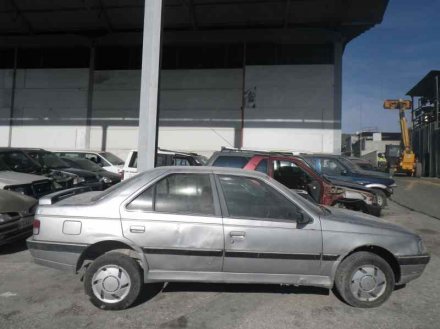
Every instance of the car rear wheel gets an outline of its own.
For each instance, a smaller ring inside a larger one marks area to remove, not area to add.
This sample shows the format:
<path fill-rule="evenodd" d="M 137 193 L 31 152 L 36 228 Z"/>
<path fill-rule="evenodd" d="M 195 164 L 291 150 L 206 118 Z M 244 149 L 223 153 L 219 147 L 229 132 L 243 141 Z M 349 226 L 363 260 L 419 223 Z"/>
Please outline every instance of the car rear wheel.
<path fill-rule="evenodd" d="M 387 204 L 387 198 L 386 193 L 379 189 L 374 189 L 374 191 L 376 194 L 377 200 L 377 204 L 382 208 L 384 208 Z"/>
<path fill-rule="evenodd" d="M 353 307 L 370 308 L 379 306 L 385 302 L 390 296 L 395 286 L 395 280 L 393 271 L 389 264 L 382 258 L 373 253 L 365 252 L 357 252 L 347 257 L 339 266 L 335 279 L 335 284 L 338 291 L 343 300 Z"/>
<path fill-rule="evenodd" d="M 120 253 L 109 253 L 99 257 L 90 265 L 85 274 L 84 281 L 85 291 L 94 305 L 102 309 L 111 310 L 120 310 L 125 309 L 131 306 L 139 296 L 143 286 L 142 271 L 138 263 L 132 258 Z"/>

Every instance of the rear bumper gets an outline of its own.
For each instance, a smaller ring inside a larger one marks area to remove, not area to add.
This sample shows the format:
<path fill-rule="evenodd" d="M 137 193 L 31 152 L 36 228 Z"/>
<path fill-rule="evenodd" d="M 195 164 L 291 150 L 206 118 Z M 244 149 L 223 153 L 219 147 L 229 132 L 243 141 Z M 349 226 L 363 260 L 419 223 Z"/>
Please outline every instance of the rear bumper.
<path fill-rule="evenodd" d="M 32 236 L 26 240 L 29 251 L 34 259 L 35 263 L 56 269 L 76 272 L 76 266 L 79 258 L 82 253 L 87 247 L 87 245 L 69 244 L 36 241 Z"/>
<path fill-rule="evenodd" d="M 419 277 L 420 277 L 430 260 L 430 255 L 419 255 L 417 256 L 405 256 L 397 257 L 397 260 L 400 266 L 401 274 L 400 280 L 399 280 L 398 284 L 405 284 Z"/>

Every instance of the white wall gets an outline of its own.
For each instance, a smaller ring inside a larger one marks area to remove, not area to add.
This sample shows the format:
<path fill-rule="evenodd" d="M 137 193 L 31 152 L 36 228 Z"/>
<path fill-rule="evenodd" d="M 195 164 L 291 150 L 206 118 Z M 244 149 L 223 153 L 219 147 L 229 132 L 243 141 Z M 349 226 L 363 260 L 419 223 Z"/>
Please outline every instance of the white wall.
<path fill-rule="evenodd" d="M 244 147 L 249 148 L 327 152 L 340 151 L 340 130 L 335 125 L 333 103 L 333 65 L 305 65 L 301 66 L 247 66 L 246 71 L 245 89 L 256 88 L 256 108 L 245 108 L 245 120 Z M 241 69 L 219 69 L 215 70 L 181 70 L 163 71 L 161 75 L 161 85 L 159 145 L 163 148 L 197 152 L 208 155 L 222 146 L 233 147 L 238 145 L 241 116 L 243 73 Z M 81 149 L 85 148 L 88 77 L 88 69 L 30 69 L 18 70 L 14 116 L 16 120 L 12 133 L 12 146 L 41 147 L 52 150 L 59 149 Z M 124 158 L 129 150 L 137 147 L 137 124 L 139 97 L 140 71 L 136 70 L 95 71 L 93 102 L 93 110 L 90 147 L 98 150 L 102 146 Z M 8 119 L 12 70 L 0 70 L 0 118 Z M 0 145 L 7 146 L 8 126 L 0 124 Z"/>
<path fill-rule="evenodd" d="M 274 150 L 291 150 L 311 152 L 340 152 L 340 121 L 334 117 L 334 65 L 296 65 L 284 66 L 246 66 L 246 90 L 255 90 L 255 108 L 248 106 L 245 110 L 245 119 L 244 148 Z"/>

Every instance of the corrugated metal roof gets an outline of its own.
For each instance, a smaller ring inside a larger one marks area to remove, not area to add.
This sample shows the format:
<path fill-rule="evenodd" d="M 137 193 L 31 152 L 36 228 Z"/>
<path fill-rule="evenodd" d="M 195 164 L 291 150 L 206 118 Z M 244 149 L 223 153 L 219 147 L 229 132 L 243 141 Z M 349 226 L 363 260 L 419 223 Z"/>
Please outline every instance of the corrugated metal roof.
<path fill-rule="evenodd" d="M 440 80 L 440 71 L 438 70 L 432 70 L 413 87 L 407 92 L 407 95 L 415 97 L 423 97 L 430 98 L 432 99 L 436 97 L 436 86 L 435 77 L 438 76 Z"/>
<path fill-rule="evenodd" d="M 266 29 L 311 28 L 328 29 L 342 34 L 347 42 L 382 20 L 388 0 L 371 0 L 367 1 L 343 0 L 164 0 L 164 31 L 204 31 L 230 29 Z M 117 33 L 142 32 L 143 20 L 144 0 L 64 0 L 60 1 L 46 0 L 2 0 L 0 4 L 0 36 L 5 37 L 26 36 L 62 34 L 89 36 L 100 36 Z"/>

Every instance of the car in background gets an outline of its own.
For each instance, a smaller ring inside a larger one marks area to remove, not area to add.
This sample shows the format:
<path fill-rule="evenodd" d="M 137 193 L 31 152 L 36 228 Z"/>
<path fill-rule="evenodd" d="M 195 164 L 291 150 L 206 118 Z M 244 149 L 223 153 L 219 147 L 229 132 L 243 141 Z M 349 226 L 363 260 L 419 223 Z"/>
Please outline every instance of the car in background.
<path fill-rule="evenodd" d="M 62 151 L 53 151 L 57 156 L 65 158 L 72 158 L 85 159 L 89 160 L 93 162 L 107 171 L 122 175 L 124 165 L 124 161 L 117 156 L 110 152 L 104 151 L 80 151 L 76 150 L 70 151 L 60 150 Z"/>
<path fill-rule="evenodd" d="M 328 180 L 320 175 L 309 166 L 305 161 L 298 157 L 273 153 L 274 154 L 255 154 L 243 168 L 247 170 L 255 170 L 267 174 L 288 188 L 300 193 L 301 196 L 310 196 L 313 201 L 320 204 L 339 207 L 362 212 L 376 216 L 380 216 L 381 212 L 381 208 L 377 203 L 375 193 L 355 186 L 350 188 L 333 184 Z M 235 153 L 227 152 L 230 155 Z M 226 157 L 221 158 L 226 159 Z"/>
<path fill-rule="evenodd" d="M 35 175 L 45 176 L 52 180 L 55 189 L 59 190 L 73 187 L 74 181 L 77 176 L 72 174 L 44 168 L 37 162 L 26 154 L 21 148 L 8 148 L 0 148 L 0 161 L 2 170 L 12 171 L 14 172 Z"/>
<path fill-rule="evenodd" d="M 57 172 L 61 174 L 68 175 L 74 177 L 73 182 L 73 186 L 85 186 L 89 187 L 94 190 L 101 190 L 102 186 L 100 178 L 97 174 L 90 171 L 71 167 L 59 157 L 53 153 L 42 149 L 27 149 L 23 148 L 22 151 L 36 162 L 45 170 L 52 172 Z"/>
<path fill-rule="evenodd" d="M 391 196 L 393 192 L 393 187 L 396 187 L 395 181 L 386 174 L 377 172 L 371 172 L 357 169 L 349 160 L 342 156 L 322 154 L 305 154 L 301 156 L 319 173 L 323 175 L 331 181 L 335 180 L 342 181 L 346 181 L 356 183 L 372 189 L 376 192 L 378 204 L 382 207 L 386 206 L 387 202 L 387 197 Z"/>
<path fill-rule="evenodd" d="M 105 189 L 111 186 L 120 182 L 121 180 L 121 175 L 116 173 L 105 170 L 105 169 L 93 162 L 84 158 L 61 157 L 62 160 L 67 163 L 70 167 L 80 169 L 86 170 L 94 173 L 99 176 L 102 185 L 102 189 Z"/>
<path fill-rule="evenodd" d="M 4 190 L 0 190 L 0 246 L 22 239 L 24 239 L 32 235 L 35 210 L 37 206 L 37 200 L 31 197 L 22 194 Z"/>
<path fill-rule="evenodd" d="M 33 237 L 26 241 L 34 261 L 39 264 L 81 274 L 86 292 L 93 304 L 101 309 L 118 310 L 130 307 L 138 298 L 146 282 L 199 282 L 306 285 L 330 289 L 334 286 L 344 301 L 355 307 L 377 307 L 388 299 L 397 285 L 403 285 L 421 275 L 431 258 L 418 235 L 399 226 L 365 214 L 311 203 L 267 175 L 255 171 L 213 167 L 187 167 L 161 167 L 146 171 L 103 192 L 90 192 L 75 195 L 75 191 L 61 191 L 40 199 Z"/>
<path fill-rule="evenodd" d="M 202 156 L 195 153 L 177 152 L 178 151 L 163 150 L 159 148 L 157 153 L 156 160 L 156 167 L 167 166 L 203 166 L 206 162 L 206 158 Z M 125 162 L 123 173 L 123 178 L 124 180 L 138 174 L 137 164 L 138 160 L 138 150 L 133 150 L 129 152 L 129 153 Z"/>
<path fill-rule="evenodd" d="M 245 167 L 250 160 L 257 152 L 253 151 L 240 150 L 238 153 L 238 149 L 232 149 L 223 147 L 220 151 L 214 152 L 205 165 L 207 166 L 224 167 L 241 169 Z"/>

